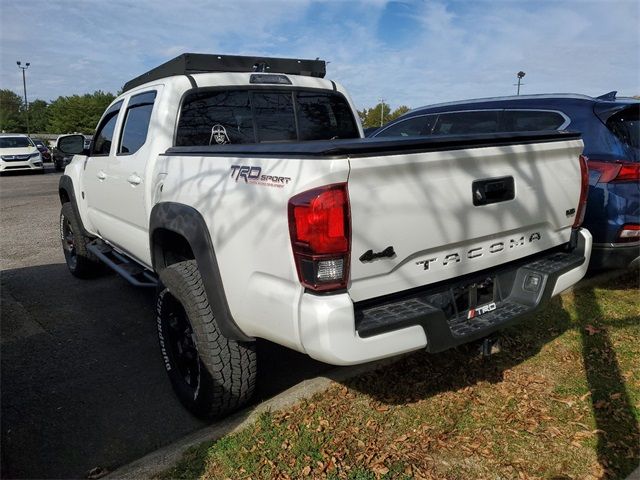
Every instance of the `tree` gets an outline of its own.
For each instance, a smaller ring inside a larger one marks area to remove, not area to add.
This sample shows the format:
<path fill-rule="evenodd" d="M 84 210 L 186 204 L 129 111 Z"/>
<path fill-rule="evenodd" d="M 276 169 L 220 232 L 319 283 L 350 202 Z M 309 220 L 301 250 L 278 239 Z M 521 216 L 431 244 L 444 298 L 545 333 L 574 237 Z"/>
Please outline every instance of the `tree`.
<path fill-rule="evenodd" d="M 358 111 L 359 116 L 364 128 L 368 128 L 379 127 L 409 111 L 409 107 L 403 105 L 397 108 L 393 111 L 391 111 L 390 105 L 386 103 L 378 103 L 375 107 Z"/>
<path fill-rule="evenodd" d="M 48 130 L 57 133 L 66 133 L 81 132 L 87 134 L 93 133 L 101 116 L 108 105 L 112 102 L 115 97 L 113 94 L 100 91 L 97 91 L 92 94 L 78 95 L 63 97 L 59 97 L 49 105 L 49 111 Z"/>
<path fill-rule="evenodd" d="M 16 133 L 21 132 L 26 130 L 26 120 L 22 112 L 23 101 L 21 97 L 12 91 L 7 89 L 2 89 L 0 92 L 0 131 Z"/>
<path fill-rule="evenodd" d="M 397 108 L 389 115 L 389 120 L 387 121 L 392 121 L 410 111 L 409 107 L 405 105 L 402 105 Z"/>
<path fill-rule="evenodd" d="M 32 102 L 30 102 L 29 111 L 30 129 L 32 133 L 47 133 L 49 111 L 49 105 L 43 100 L 37 99 Z"/>

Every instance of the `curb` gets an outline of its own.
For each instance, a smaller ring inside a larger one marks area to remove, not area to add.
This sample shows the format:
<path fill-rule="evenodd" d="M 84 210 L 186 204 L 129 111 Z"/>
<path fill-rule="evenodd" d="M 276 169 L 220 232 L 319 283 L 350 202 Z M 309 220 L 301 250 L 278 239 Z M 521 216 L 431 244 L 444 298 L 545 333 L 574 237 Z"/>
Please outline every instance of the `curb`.
<path fill-rule="evenodd" d="M 338 367 L 318 377 L 304 381 L 265 401 L 241 411 L 221 420 L 214 425 L 200 429 L 168 445 L 146 455 L 141 458 L 119 468 L 102 478 L 113 479 L 135 479 L 150 478 L 170 468 L 182 458 L 185 451 L 192 447 L 208 441 L 214 441 L 226 435 L 238 431 L 254 422 L 260 414 L 264 412 L 284 409 L 294 405 L 303 399 L 309 398 L 316 393 L 326 390 L 332 382 L 341 382 L 351 378 L 392 364 L 404 358 L 406 354 L 365 364 L 348 367 Z"/>

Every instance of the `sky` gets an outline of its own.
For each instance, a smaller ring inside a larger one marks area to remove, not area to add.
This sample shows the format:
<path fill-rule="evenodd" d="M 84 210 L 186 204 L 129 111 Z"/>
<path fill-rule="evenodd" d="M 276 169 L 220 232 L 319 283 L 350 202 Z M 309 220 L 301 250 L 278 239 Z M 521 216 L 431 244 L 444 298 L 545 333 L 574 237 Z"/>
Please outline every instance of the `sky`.
<path fill-rule="evenodd" d="M 298 0 L 236 1 L 171 0 L 0 0 L 0 88 L 22 93 L 22 77 L 15 61 L 32 63 L 26 73 L 29 102 L 36 98 L 50 101 L 62 95 L 82 94 L 99 90 L 116 92 L 126 81 L 184 52 L 312 58 L 327 60 L 327 77 L 346 86 L 358 108 L 372 107 L 382 98 L 394 108 L 402 104 L 412 108 L 445 101 L 515 94 L 516 72 L 525 71 L 521 94 L 573 92 L 597 96 L 616 89 L 620 95 L 640 95 L 640 0 L 489 1 L 419 0 L 396 1 Z"/>

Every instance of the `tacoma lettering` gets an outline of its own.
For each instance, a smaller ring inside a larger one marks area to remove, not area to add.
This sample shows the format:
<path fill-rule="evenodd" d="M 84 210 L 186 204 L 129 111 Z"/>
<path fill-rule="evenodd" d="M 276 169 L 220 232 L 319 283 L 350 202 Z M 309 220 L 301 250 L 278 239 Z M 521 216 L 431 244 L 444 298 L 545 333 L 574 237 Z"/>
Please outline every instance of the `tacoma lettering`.
<path fill-rule="evenodd" d="M 505 251 L 505 246 L 507 242 L 496 242 L 487 247 L 476 247 L 464 252 L 454 252 L 446 254 L 442 258 L 442 266 L 445 266 L 456 263 L 461 262 L 462 258 L 475 259 L 484 256 L 486 250 L 490 254 L 495 254 Z M 527 243 L 532 243 L 541 239 L 541 234 L 538 232 L 534 232 L 528 236 L 523 235 L 518 238 L 508 239 L 509 249 L 519 246 L 523 246 Z M 438 256 L 433 258 L 417 261 L 415 264 L 423 267 L 423 270 L 430 270 L 431 264 L 438 261 Z"/>

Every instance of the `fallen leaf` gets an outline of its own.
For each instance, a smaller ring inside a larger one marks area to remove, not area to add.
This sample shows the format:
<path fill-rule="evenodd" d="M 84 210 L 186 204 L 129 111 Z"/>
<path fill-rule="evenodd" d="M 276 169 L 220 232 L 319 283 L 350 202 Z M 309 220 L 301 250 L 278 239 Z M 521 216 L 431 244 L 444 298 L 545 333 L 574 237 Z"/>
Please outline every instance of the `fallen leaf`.
<path fill-rule="evenodd" d="M 601 332 L 601 330 L 589 324 L 589 325 L 586 326 L 585 329 L 589 334 L 591 336 Z"/>
<path fill-rule="evenodd" d="M 383 465 L 378 465 L 380 466 L 376 466 L 372 467 L 373 472 L 379 475 L 385 475 L 389 472 L 389 468 Z"/>
<path fill-rule="evenodd" d="M 311 467 L 307 465 L 307 466 L 304 467 L 301 472 L 302 476 L 307 476 L 309 475 L 311 471 Z"/>
<path fill-rule="evenodd" d="M 587 393 L 581 396 L 580 399 L 582 401 L 583 401 L 589 396 L 593 393 L 590 392 L 587 392 Z"/>

